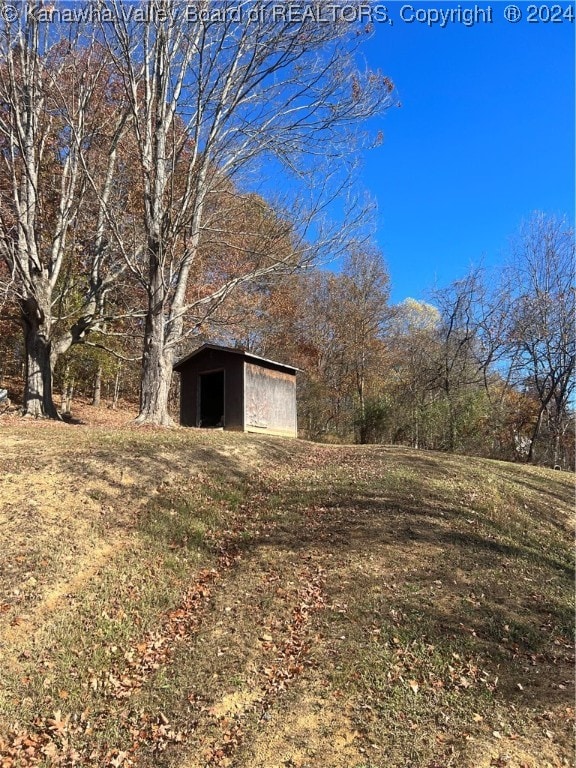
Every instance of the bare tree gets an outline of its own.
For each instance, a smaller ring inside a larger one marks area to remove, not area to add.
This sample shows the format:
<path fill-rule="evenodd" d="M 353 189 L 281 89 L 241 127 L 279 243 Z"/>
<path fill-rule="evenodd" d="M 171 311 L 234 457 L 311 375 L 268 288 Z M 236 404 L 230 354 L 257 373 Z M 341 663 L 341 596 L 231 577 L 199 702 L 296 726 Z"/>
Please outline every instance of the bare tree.
<path fill-rule="evenodd" d="M 103 316 L 105 294 L 113 288 L 124 265 L 112 259 L 105 232 L 104 206 L 109 209 L 116 163 L 116 145 L 124 126 L 121 119 L 113 128 L 108 123 L 109 86 L 110 77 L 102 47 L 94 44 L 92 33 L 77 25 L 67 25 L 67 37 L 58 36 L 58 26 L 40 21 L 41 6 L 29 0 L 21 5 L 19 17 L 8 22 L 10 8 L 0 1 L 0 48 L 0 255 L 10 276 L 8 288 L 18 300 L 25 341 L 25 371 L 24 413 L 37 416 L 59 417 L 52 397 L 52 374 L 56 359 L 74 343 L 81 342 Z M 86 193 L 82 170 L 81 152 L 99 160 L 93 170 L 99 189 L 99 202 Z M 104 151 L 97 154 L 87 149 L 107 130 L 111 133 Z"/>
<path fill-rule="evenodd" d="M 325 437 L 329 433 L 342 439 L 356 438 L 365 443 L 374 425 L 368 415 L 373 399 L 378 393 L 382 377 L 383 327 L 388 315 L 388 275 L 380 252 L 372 244 L 352 244 L 339 273 L 316 269 L 306 270 L 276 283 L 271 290 L 262 295 L 258 322 L 251 325 L 252 338 L 256 351 L 265 356 L 287 359 L 300 368 L 299 391 L 299 417 L 302 428 L 313 439 Z M 245 339 L 248 335 L 245 330 L 239 329 Z"/>
<path fill-rule="evenodd" d="M 443 395 L 448 417 L 446 446 L 449 451 L 456 450 L 458 439 L 459 408 L 462 396 L 470 387 L 475 388 L 482 383 L 484 369 L 489 366 L 479 342 L 479 331 L 481 326 L 477 312 L 482 289 L 480 273 L 474 269 L 465 278 L 455 281 L 446 288 L 435 292 L 435 301 L 440 312 L 440 320 L 437 331 L 439 344 L 436 370 L 433 379 L 433 384 Z"/>
<path fill-rule="evenodd" d="M 522 227 L 513 248 L 512 257 L 506 272 L 506 290 L 510 298 L 510 317 L 508 340 L 512 370 L 517 383 L 525 386 L 538 402 L 537 417 L 533 425 L 527 461 L 535 461 L 536 449 L 545 417 L 548 422 L 552 439 L 551 462 L 555 465 L 559 463 L 560 441 L 569 419 L 568 409 L 574 390 L 574 370 L 576 358 L 576 344 L 574 330 L 574 230 L 565 219 L 537 212 Z"/>
<path fill-rule="evenodd" d="M 381 377 L 382 342 L 385 324 L 389 316 L 388 300 L 389 296 L 389 277 L 381 254 L 376 248 L 367 246 L 352 246 L 344 262 L 342 273 L 333 298 L 333 307 L 340 343 L 346 366 L 352 379 L 357 408 L 356 421 L 358 429 L 357 439 L 361 443 L 367 442 L 369 429 L 366 407 L 369 381 Z"/>
<path fill-rule="evenodd" d="M 349 173 L 354 156 L 352 130 L 360 122 L 392 104 L 392 83 L 383 75 L 359 70 L 354 57 L 359 38 L 356 29 L 339 18 L 337 3 L 317 3 L 318 11 L 325 9 L 321 23 L 308 15 L 299 22 L 278 13 L 279 3 L 205 0 L 186 7 L 170 0 L 153 0 L 147 4 L 149 23 L 137 22 L 117 0 L 104 1 L 97 6 L 113 15 L 114 23 L 103 25 L 101 33 L 125 90 L 138 150 L 145 242 L 145 249 L 117 232 L 116 243 L 146 289 L 148 300 L 145 329 L 139 422 L 170 424 L 167 408 L 173 361 L 178 345 L 240 285 L 267 275 L 288 272 L 322 254 L 338 255 L 353 220 L 332 227 L 325 222 L 331 201 L 350 194 Z M 230 270 L 207 289 L 197 282 L 205 238 L 227 243 L 230 233 L 220 220 L 215 199 L 230 192 L 231 181 L 237 191 L 253 188 L 263 178 L 275 177 L 259 187 L 269 201 L 280 190 L 272 204 L 278 220 L 286 224 L 276 240 L 254 247 L 254 231 L 246 233 L 253 244 L 247 250 L 235 244 L 229 249 Z"/>
<path fill-rule="evenodd" d="M 408 297 L 403 302 L 392 309 L 386 341 L 389 352 L 388 370 L 385 375 L 385 382 L 392 392 L 394 403 L 394 413 L 396 423 L 392 437 L 409 438 L 411 445 L 416 448 L 428 445 L 424 427 L 426 408 L 434 400 L 436 384 L 436 369 L 439 347 L 438 330 L 440 315 L 437 307 Z"/>

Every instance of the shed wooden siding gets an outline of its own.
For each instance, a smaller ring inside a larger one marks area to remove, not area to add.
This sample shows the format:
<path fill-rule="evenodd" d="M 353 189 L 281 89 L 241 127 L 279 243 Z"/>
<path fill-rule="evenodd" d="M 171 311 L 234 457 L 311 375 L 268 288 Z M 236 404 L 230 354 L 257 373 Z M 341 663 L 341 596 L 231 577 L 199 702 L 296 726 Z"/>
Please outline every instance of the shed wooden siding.
<path fill-rule="evenodd" d="M 284 435 L 296 435 L 297 431 L 296 402 L 295 392 L 296 386 L 295 375 L 254 364 L 244 361 L 245 379 L 245 400 L 244 429 L 248 431 L 261 432 Z"/>

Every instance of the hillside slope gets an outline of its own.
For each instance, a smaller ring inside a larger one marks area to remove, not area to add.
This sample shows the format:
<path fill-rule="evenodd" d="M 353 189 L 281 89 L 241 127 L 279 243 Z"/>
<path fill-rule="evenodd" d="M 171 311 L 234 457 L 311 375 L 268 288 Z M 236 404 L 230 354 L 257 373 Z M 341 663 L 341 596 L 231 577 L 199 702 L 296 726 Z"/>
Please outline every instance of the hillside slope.
<path fill-rule="evenodd" d="M 425 768 L 502 766 L 533 768 L 573 765 L 573 481 L 564 473 L 479 459 L 376 446 L 342 447 L 197 430 L 164 431 L 11 423 L 0 425 L 0 766 L 57 765 L 276 768 Z"/>

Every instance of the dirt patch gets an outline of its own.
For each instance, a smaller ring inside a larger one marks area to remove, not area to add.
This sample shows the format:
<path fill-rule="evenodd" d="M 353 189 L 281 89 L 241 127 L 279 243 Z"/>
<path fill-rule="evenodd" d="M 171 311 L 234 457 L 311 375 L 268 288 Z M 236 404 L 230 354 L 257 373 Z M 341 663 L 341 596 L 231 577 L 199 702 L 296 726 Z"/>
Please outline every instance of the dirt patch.
<path fill-rule="evenodd" d="M 245 764 L 258 768 L 283 768 L 288 765 L 297 768 L 322 768 L 329 766 L 336 768 L 348 768 L 362 763 L 366 758 L 366 751 L 359 733 L 341 711 L 328 701 L 301 694 L 298 698 L 295 712 L 274 712 L 261 726 L 245 756 Z"/>

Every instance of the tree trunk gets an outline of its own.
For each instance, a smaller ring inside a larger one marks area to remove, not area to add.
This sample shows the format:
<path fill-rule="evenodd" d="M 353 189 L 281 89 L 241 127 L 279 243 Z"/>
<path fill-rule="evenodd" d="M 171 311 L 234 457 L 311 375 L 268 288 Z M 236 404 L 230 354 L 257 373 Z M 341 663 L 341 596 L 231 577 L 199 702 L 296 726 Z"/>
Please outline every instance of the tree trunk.
<path fill-rule="evenodd" d="M 560 435 L 559 431 L 556 431 L 554 438 L 553 460 L 552 464 L 554 468 L 560 468 Z"/>
<path fill-rule="evenodd" d="M 65 413 L 68 417 L 71 413 L 71 409 L 74 392 L 75 386 L 75 380 L 73 377 L 68 384 L 67 393 L 66 409 Z"/>
<path fill-rule="evenodd" d="M 121 387 L 121 373 L 122 369 L 121 365 L 119 365 L 117 371 L 115 378 L 112 408 L 114 411 L 117 408 L 120 395 Z"/>
<path fill-rule="evenodd" d="M 174 423 L 168 412 L 168 405 L 169 393 L 172 377 L 172 355 L 157 348 L 153 348 L 146 365 L 143 366 L 140 399 L 140 411 L 135 423 L 142 424 L 151 424 L 165 426 L 173 426 Z"/>
<path fill-rule="evenodd" d="M 366 422 L 366 412 L 364 390 L 364 380 L 362 375 L 360 375 L 357 381 L 357 385 L 359 398 L 360 414 L 359 441 L 360 444 L 366 444 L 368 439 L 368 426 Z"/>
<path fill-rule="evenodd" d="M 448 408 L 448 444 L 447 451 L 453 453 L 456 449 L 456 438 L 457 434 L 456 425 L 456 419 L 454 411 L 454 406 L 449 392 L 447 392 Z"/>
<path fill-rule="evenodd" d="M 61 400 L 61 411 L 65 414 L 69 412 L 69 386 L 70 382 L 69 371 L 69 367 L 68 363 L 65 367 L 63 376 L 63 380 Z"/>
<path fill-rule="evenodd" d="M 529 450 L 526 459 L 526 463 L 532 463 L 535 459 L 535 446 L 540 430 L 543 416 L 544 412 L 544 407 L 541 407 L 538 416 L 530 441 Z"/>
<path fill-rule="evenodd" d="M 140 408 L 136 423 L 166 426 L 173 426 L 174 423 L 168 412 L 168 405 L 169 393 L 172 377 L 173 354 L 171 349 L 166 350 L 164 336 L 164 321 L 163 314 L 159 312 L 150 312 L 146 320 L 146 326 L 143 357 L 142 362 L 142 376 L 140 398 Z"/>
<path fill-rule="evenodd" d="M 52 384 L 52 368 L 54 361 L 52 357 L 51 342 L 45 333 L 44 315 L 35 301 L 29 300 L 22 303 L 22 320 L 24 331 L 25 353 L 25 384 L 22 415 L 57 419 L 61 418 L 53 401 Z"/>
<path fill-rule="evenodd" d="M 559 468 L 564 462 L 564 457 L 562 447 L 562 438 L 565 434 L 568 423 L 568 420 L 563 420 L 561 412 L 557 404 L 556 411 L 552 424 L 553 428 L 553 451 L 552 466 L 555 468 Z"/>
<path fill-rule="evenodd" d="M 100 407 L 101 397 L 102 377 L 103 371 L 102 365 L 99 365 L 95 376 L 93 394 L 92 405 L 95 407 Z"/>
<path fill-rule="evenodd" d="M 166 287 L 161 270 L 163 247 L 159 233 L 160 227 L 152 223 L 151 228 L 155 231 L 149 238 L 148 244 L 149 258 L 149 286 L 148 308 L 145 325 L 139 413 L 135 423 L 165 426 L 175 426 L 168 409 L 170 387 L 173 373 L 174 347 L 167 342 L 172 338 L 178 338 L 182 329 L 183 320 L 175 296 L 170 312 L 168 308 Z M 176 314 L 176 318 L 170 316 L 171 312 Z"/>

